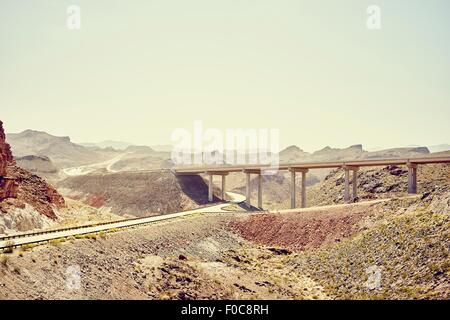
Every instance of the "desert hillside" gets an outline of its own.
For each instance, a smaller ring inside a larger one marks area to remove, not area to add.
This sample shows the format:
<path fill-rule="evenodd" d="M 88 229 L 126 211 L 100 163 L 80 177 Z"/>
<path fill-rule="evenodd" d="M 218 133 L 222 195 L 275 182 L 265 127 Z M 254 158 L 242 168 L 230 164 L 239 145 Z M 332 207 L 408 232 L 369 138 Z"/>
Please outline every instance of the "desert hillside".
<path fill-rule="evenodd" d="M 26 247 L 0 257 L 0 271 L 1 277 L 0 298 L 66 299 L 70 298 L 107 299 L 354 299 L 446 299 L 450 298 L 449 251 L 449 224 L 450 194 L 433 194 L 422 200 L 419 196 L 402 199 L 310 209 L 279 213 L 240 213 L 202 214 L 161 222 L 138 228 L 62 239 L 37 248 Z M 78 270 L 83 275 L 79 288 L 71 289 L 64 285 L 68 268 Z"/>
<path fill-rule="evenodd" d="M 49 158 L 45 156 L 28 155 L 21 157 L 16 157 L 15 160 L 17 165 L 22 168 L 45 179 L 47 181 L 51 183 L 60 180 L 60 174 L 59 169 Z"/>
<path fill-rule="evenodd" d="M 61 168 L 83 165 L 107 160 L 113 157 L 119 153 L 113 149 L 95 149 L 82 146 L 71 142 L 70 137 L 60 137 L 51 135 L 45 132 L 31 130 L 27 130 L 20 133 L 13 133 L 7 134 L 7 139 L 11 146 L 14 157 L 20 157 L 32 155 L 39 156 L 43 156 L 48 158 L 56 165 Z"/>
<path fill-rule="evenodd" d="M 358 178 L 357 182 L 358 200 L 367 200 L 388 197 L 402 196 L 407 195 L 407 171 L 406 167 L 398 166 L 387 166 L 382 168 L 360 168 L 357 174 Z M 326 205 L 343 202 L 344 188 L 344 173 L 343 169 L 333 170 L 324 181 L 307 189 L 307 201 L 309 206 Z M 418 193 L 441 192 L 450 189 L 450 165 L 446 164 L 435 164 L 433 165 L 423 165 L 418 167 L 417 178 Z M 352 187 L 352 183 L 350 183 L 350 190 Z"/>
<path fill-rule="evenodd" d="M 113 213 L 120 215 L 141 216 L 181 211 L 208 204 L 208 186 L 200 176 L 177 176 L 168 170 L 163 172 L 120 173 L 108 174 L 95 174 L 70 177 L 58 183 L 58 189 L 69 198 L 78 199 L 92 206 L 110 208 Z"/>
<path fill-rule="evenodd" d="M 287 213 L 256 215 L 233 222 L 233 226 L 246 239 L 265 246 L 276 246 L 285 250 L 283 256 L 274 260 L 293 274 L 305 274 L 321 286 L 328 295 L 337 299 L 450 299 L 449 249 L 450 245 L 450 192 L 437 192 L 424 199 L 419 197 L 379 202 L 366 205 L 356 204 L 318 209 L 313 211 L 304 210 L 298 213 Z M 241 261 L 256 260 L 255 254 L 249 251 L 238 257 Z"/>
<path fill-rule="evenodd" d="M 3 234 L 18 231 L 24 231 L 39 228 L 48 227 L 55 223 L 57 216 L 56 212 L 65 206 L 65 202 L 63 198 L 54 188 L 41 178 L 17 166 L 11 153 L 9 145 L 6 141 L 2 123 L 0 120 L 0 234 Z"/>

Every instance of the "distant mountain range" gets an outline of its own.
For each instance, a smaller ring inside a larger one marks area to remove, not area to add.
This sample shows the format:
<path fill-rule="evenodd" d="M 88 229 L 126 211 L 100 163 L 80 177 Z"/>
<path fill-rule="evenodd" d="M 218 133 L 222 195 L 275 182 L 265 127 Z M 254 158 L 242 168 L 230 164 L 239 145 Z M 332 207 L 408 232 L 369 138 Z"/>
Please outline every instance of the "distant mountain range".
<path fill-rule="evenodd" d="M 112 148 L 116 150 L 124 150 L 132 146 L 136 146 L 135 144 L 127 142 L 110 140 L 106 140 L 98 143 L 78 143 L 81 145 L 86 147 L 97 148 Z M 168 144 L 166 145 L 150 145 L 150 149 L 151 147 L 154 151 L 163 152 L 171 152 L 173 148 L 173 146 Z"/>
<path fill-rule="evenodd" d="M 6 137 L 11 146 L 14 157 L 22 157 L 31 155 L 47 157 L 56 165 L 61 168 L 88 164 L 98 162 L 105 161 L 115 156 L 118 152 L 113 149 L 99 149 L 95 150 L 72 142 L 69 137 L 60 137 L 54 136 L 42 131 L 27 130 L 20 133 L 15 133 L 7 134 Z"/>
<path fill-rule="evenodd" d="M 107 148 L 112 148 L 118 150 L 123 150 L 134 144 L 131 143 L 119 141 L 107 140 L 97 143 L 78 143 L 81 145 L 87 147 Z"/>
<path fill-rule="evenodd" d="M 47 171 L 54 166 L 59 169 L 90 166 L 89 171 L 84 168 L 79 172 L 91 172 L 91 169 L 99 170 L 101 168 L 114 171 L 123 171 L 148 169 L 169 168 L 174 166 L 171 160 L 171 147 L 167 145 L 161 145 L 152 147 L 146 146 L 137 146 L 130 143 L 110 140 L 97 143 L 85 143 L 81 144 L 73 143 L 69 137 L 57 137 L 42 131 L 26 130 L 20 133 L 7 134 L 7 140 L 11 146 L 13 154 L 16 158 L 21 158 L 21 163 L 25 166 L 30 166 L 29 170 L 36 172 L 45 167 Z M 290 146 L 279 152 L 280 163 L 286 163 L 312 161 L 334 161 L 352 159 L 364 159 L 423 156 L 432 152 L 437 152 L 450 149 L 450 145 L 443 144 L 429 148 L 416 146 L 375 151 L 370 152 L 363 149 L 363 145 L 354 145 L 347 148 L 333 148 L 329 146 L 317 151 L 309 153 L 294 145 Z M 245 156 L 248 160 L 253 152 L 245 152 Z M 22 158 L 28 156 L 37 156 L 35 157 Z"/>
<path fill-rule="evenodd" d="M 414 147 L 394 148 L 370 152 L 363 149 L 362 145 L 353 145 L 347 148 L 332 148 L 328 146 L 312 153 L 305 152 L 296 146 L 291 146 L 285 149 L 280 152 L 280 162 L 284 163 L 304 161 L 333 161 L 357 159 L 397 158 L 404 157 L 419 157 L 431 153 L 427 147 Z"/>
<path fill-rule="evenodd" d="M 438 145 L 428 146 L 428 148 L 432 154 L 433 153 L 447 151 L 449 151 L 450 149 L 450 144 L 440 144 Z"/>

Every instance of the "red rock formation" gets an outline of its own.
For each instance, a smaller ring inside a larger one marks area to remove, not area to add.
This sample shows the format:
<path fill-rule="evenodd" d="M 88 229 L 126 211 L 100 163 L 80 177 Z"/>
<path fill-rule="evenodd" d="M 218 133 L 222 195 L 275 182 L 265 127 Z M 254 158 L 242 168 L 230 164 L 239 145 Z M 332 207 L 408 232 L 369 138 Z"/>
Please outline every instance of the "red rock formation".
<path fill-rule="evenodd" d="M 7 163 L 12 160 L 12 155 L 10 149 L 10 147 L 6 142 L 5 134 L 3 128 L 3 124 L 0 120 L 0 176 L 6 176 L 6 171 Z"/>
<path fill-rule="evenodd" d="M 3 128 L 3 124 L 0 120 L 0 211 L 6 213 L 10 206 L 23 208 L 27 204 L 31 205 L 36 211 L 52 219 L 57 219 L 56 215 L 54 211 L 54 207 L 61 207 L 65 205 L 64 199 L 53 187 L 48 184 L 41 178 L 17 166 L 13 158 L 10 147 L 5 140 L 5 134 Z M 12 198 L 12 200 L 5 201 L 6 203 L 2 203 L 3 200 Z"/>
<path fill-rule="evenodd" d="M 14 162 L 10 147 L 10 146 L 6 141 L 3 125 L 2 121 L 0 121 L 0 201 L 1 201 L 7 198 L 15 198 L 17 195 L 17 186 L 16 182 L 7 175 L 7 169 L 8 165 L 14 164 Z"/>
<path fill-rule="evenodd" d="M 26 203 L 34 207 L 35 210 L 51 219 L 56 219 L 57 217 L 54 211 L 54 207 L 62 208 L 65 204 L 64 198 L 51 186 L 38 176 L 31 173 L 15 165 L 11 165 L 7 167 L 8 175 L 17 183 L 18 187 L 16 204 L 20 202 Z"/>

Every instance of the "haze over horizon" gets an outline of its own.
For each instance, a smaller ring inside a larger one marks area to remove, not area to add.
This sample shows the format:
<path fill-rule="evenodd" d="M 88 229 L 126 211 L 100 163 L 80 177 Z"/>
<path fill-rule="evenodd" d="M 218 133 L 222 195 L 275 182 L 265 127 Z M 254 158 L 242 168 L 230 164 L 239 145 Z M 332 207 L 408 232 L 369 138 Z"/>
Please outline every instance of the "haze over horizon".
<path fill-rule="evenodd" d="M 450 143 L 450 92 L 447 87 L 450 82 L 450 22 L 446 16 L 450 9 L 449 1 L 376 1 L 382 12 L 382 30 L 371 31 L 366 28 L 366 9 L 373 1 L 348 0 L 344 5 L 329 0 L 326 5 L 308 1 L 255 1 L 226 2 L 199 0 L 188 2 L 141 1 L 130 7 L 126 1 L 45 1 L 0 2 L 0 87 L 1 118 L 8 133 L 31 129 L 69 137 L 75 142 L 124 141 L 140 145 L 170 145 L 171 133 L 178 128 L 192 129 L 194 120 L 202 120 L 205 128 L 275 128 L 280 129 L 281 149 L 294 144 L 307 151 L 314 151 L 326 146 L 339 147 L 361 144 L 367 149 L 397 147 L 412 145 L 428 146 Z M 80 5 L 82 26 L 78 32 L 66 29 L 66 7 L 71 4 Z"/>
<path fill-rule="evenodd" d="M 59 137 L 68 137 L 71 142 L 81 145 L 88 146 L 95 146 L 103 148 L 112 147 L 117 150 L 121 149 L 125 149 L 129 146 L 146 146 L 154 148 L 157 151 L 170 151 L 174 146 L 174 144 L 156 144 L 152 145 L 148 144 L 137 144 L 127 141 L 108 140 L 98 141 L 86 141 L 82 142 L 78 141 L 74 141 L 70 137 L 62 135 L 64 136 L 56 136 Z M 398 146 L 384 147 L 374 146 L 370 147 L 360 144 L 356 144 L 361 145 L 363 150 L 371 152 L 384 150 L 394 148 L 411 148 L 426 147 L 430 149 L 429 152 L 434 152 L 445 151 L 450 150 L 450 144 L 446 143 L 441 144 L 427 145 L 416 145 L 414 144 Z M 291 147 L 297 147 L 306 152 L 312 153 L 323 149 L 328 147 L 335 148 L 348 148 L 356 145 L 351 145 L 339 147 L 334 146 L 330 145 L 323 146 L 317 149 L 311 150 L 306 150 L 300 145 L 294 144 L 284 146 L 280 146 L 279 151 L 287 149 Z M 48 132 L 35 130 L 31 129 L 27 129 L 20 132 L 6 132 L 7 135 L 12 134 L 17 134 L 26 133 L 27 131 L 40 132 L 55 136 Z M 235 148 L 235 150 L 240 150 L 239 148 Z"/>

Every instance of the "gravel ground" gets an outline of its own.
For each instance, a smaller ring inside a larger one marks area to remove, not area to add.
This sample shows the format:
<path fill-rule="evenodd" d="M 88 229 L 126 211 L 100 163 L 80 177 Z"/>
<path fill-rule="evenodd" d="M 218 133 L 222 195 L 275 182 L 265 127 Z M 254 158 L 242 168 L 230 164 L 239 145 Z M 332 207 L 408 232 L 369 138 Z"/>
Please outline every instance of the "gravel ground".
<path fill-rule="evenodd" d="M 162 222 L 149 226 L 93 236 L 82 239 L 72 239 L 62 242 L 55 242 L 25 250 L 17 249 L 13 254 L 3 254 L 0 263 L 0 299 L 205 299 L 258 298 L 265 299 L 281 299 L 326 297 L 313 281 L 305 277 L 293 287 L 288 280 L 290 276 L 281 272 L 274 272 L 270 275 L 260 267 L 258 260 L 262 255 L 267 259 L 276 255 L 264 248 L 251 244 L 230 230 L 228 223 L 243 214 L 228 213 L 211 215 L 196 215 L 166 222 Z M 255 261 L 239 261 L 237 252 L 248 250 L 254 253 Z M 278 262 L 273 265 L 273 270 L 281 270 Z"/>
<path fill-rule="evenodd" d="M 427 207 L 441 198 L 431 195 L 424 199 L 414 197 L 383 202 L 335 206 L 281 213 L 244 213 L 198 214 L 141 227 L 103 234 L 87 235 L 30 248 L 17 249 L 12 253 L 0 255 L 0 299 L 339 299 L 343 298 L 396 299 L 420 298 L 446 299 L 449 293 L 448 215 L 445 211 L 448 204 L 448 197 L 430 208 L 444 208 L 444 212 L 430 212 Z M 375 267 L 381 270 L 380 288 L 371 289 L 367 271 Z"/>
<path fill-rule="evenodd" d="M 336 206 L 311 208 L 301 212 L 291 212 L 260 214 L 251 215 L 241 219 L 236 219 L 230 223 L 233 228 L 246 239 L 257 243 L 261 245 L 276 246 L 288 249 L 294 251 L 303 251 L 311 249 L 315 249 L 323 245 L 337 243 L 363 230 L 370 228 L 374 222 L 380 219 L 384 211 L 399 207 L 409 206 L 412 203 L 416 202 L 417 198 L 412 197 L 409 199 L 395 200 L 391 200 L 384 202 L 367 202 Z"/>

